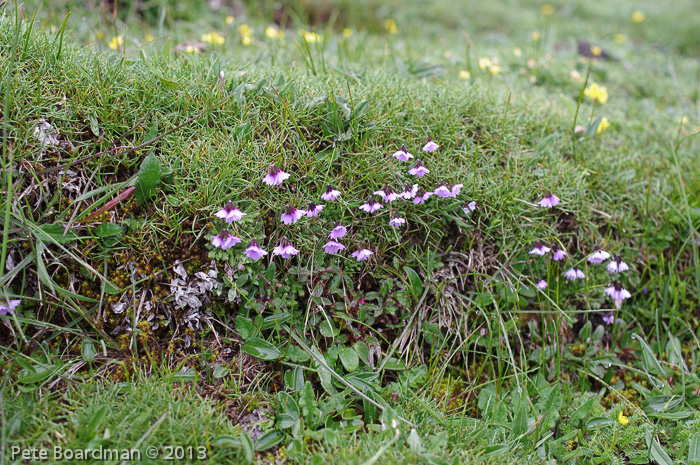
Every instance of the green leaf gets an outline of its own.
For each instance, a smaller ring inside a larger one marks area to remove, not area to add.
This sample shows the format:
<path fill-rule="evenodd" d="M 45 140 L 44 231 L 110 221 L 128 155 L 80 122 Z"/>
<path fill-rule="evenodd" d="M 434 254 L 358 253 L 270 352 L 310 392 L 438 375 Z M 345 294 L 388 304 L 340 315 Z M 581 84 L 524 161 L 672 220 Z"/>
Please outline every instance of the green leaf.
<path fill-rule="evenodd" d="M 228 375 L 229 371 L 227 367 L 223 365 L 218 365 L 214 368 L 213 375 L 215 379 L 221 379 Z"/>
<path fill-rule="evenodd" d="M 608 427 L 614 425 L 615 423 L 614 421 L 608 418 L 599 417 L 591 420 L 586 424 L 586 428 L 590 430 L 596 430 L 604 427 Z"/>
<path fill-rule="evenodd" d="M 280 350 L 275 346 L 262 338 L 256 337 L 252 337 L 246 341 L 246 343 L 242 346 L 241 350 L 250 355 L 263 360 L 275 360 L 281 356 Z"/>
<path fill-rule="evenodd" d="M 369 348 L 366 342 L 362 341 L 357 341 L 353 347 L 359 358 L 365 365 L 369 365 Z"/>
<path fill-rule="evenodd" d="M 123 226 L 111 223 L 101 223 L 95 230 L 95 235 L 100 239 L 101 239 L 105 246 L 110 247 L 114 246 L 117 242 L 118 238 L 123 232 Z"/>
<path fill-rule="evenodd" d="M 100 130 L 97 118 L 93 111 L 88 114 L 88 116 L 91 130 L 95 136 L 100 136 Z"/>
<path fill-rule="evenodd" d="M 82 357 L 84 361 L 89 362 L 93 361 L 96 353 L 95 348 L 92 342 L 88 340 L 84 340 L 82 344 L 81 351 Z"/>
<path fill-rule="evenodd" d="M 180 84 L 178 82 L 170 80 L 164 78 L 159 76 L 159 79 L 162 86 L 167 89 L 173 89 L 178 88 Z"/>
<path fill-rule="evenodd" d="M 54 241 L 59 244 L 63 245 L 71 241 L 78 240 L 79 236 L 71 229 L 65 230 L 65 227 L 59 224 L 51 223 L 53 224 L 42 224 L 39 228 L 45 233 Z"/>
<path fill-rule="evenodd" d="M 413 295 L 414 299 L 418 300 L 423 294 L 423 289 L 422 282 L 418 274 L 411 268 L 405 265 L 404 269 L 409 279 L 410 285 L 411 294 Z"/>
<path fill-rule="evenodd" d="M 161 181 L 161 175 L 162 175 L 160 163 L 157 157 L 152 152 L 144 160 L 137 175 L 135 197 L 138 203 L 144 203 L 152 198 L 155 194 L 157 188 Z"/>
<path fill-rule="evenodd" d="M 107 405 L 103 405 L 94 413 L 87 427 L 88 432 L 92 433 L 97 431 L 108 411 Z"/>
<path fill-rule="evenodd" d="M 682 400 L 683 400 L 681 396 L 675 395 L 670 396 L 658 396 L 648 399 L 645 403 L 645 407 L 653 410 L 657 412 L 666 412 L 672 409 L 681 404 Z"/>
<path fill-rule="evenodd" d="M 655 461 L 660 465 L 673 465 L 673 461 L 668 454 L 659 443 L 656 438 L 652 438 L 652 439 L 649 445 L 649 451 L 651 458 Z"/>
<path fill-rule="evenodd" d="M 17 376 L 17 382 L 24 384 L 33 384 L 41 381 L 52 375 L 55 368 L 55 365 L 39 365 L 20 370 Z"/>
<path fill-rule="evenodd" d="M 339 349 L 339 355 L 341 362 L 345 368 L 348 372 L 352 372 L 356 370 L 359 366 L 359 358 L 357 352 L 351 348 L 342 345 Z"/>
<path fill-rule="evenodd" d="M 259 333 L 258 329 L 256 328 L 251 319 L 242 315 L 238 315 L 236 319 L 236 330 L 243 339 L 247 339 Z"/>
<path fill-rule="evenodd" d="M 528 405 L 523 404 L 517 411 L 513 422 L 510 436 L 508 440 L 518 440 L 521 435 L 527 431 L 527 421 Z"/>
<path fill-rule="evenodd" d="M 696 432 L 691 439 L 689 448 L 688 457 L 688 462 L 700 462 L 700 433 Z"/>
<path fill-rule="evenodd" d="M 484 451 L 484 456 L 490 456 L 499 455 L 509 451 L 509 446 L 506 444 L 495 444 L 497 445 L 492 445 L 485 448 Z"/>

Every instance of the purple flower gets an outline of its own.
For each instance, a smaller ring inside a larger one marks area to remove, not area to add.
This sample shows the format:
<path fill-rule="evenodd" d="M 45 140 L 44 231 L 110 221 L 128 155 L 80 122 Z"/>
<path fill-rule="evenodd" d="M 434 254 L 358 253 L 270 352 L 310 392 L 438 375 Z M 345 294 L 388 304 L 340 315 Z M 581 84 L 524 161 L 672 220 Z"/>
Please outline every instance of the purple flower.
<path fill-rule="evenodd" d="M 373 252 L 368 249 L 359 249 L 357 250 L 350 255 L 358 260 L 357 261 L 367 260 L 372 254 L 373 256 Z"/>
<path fill-rule="evenodd" d="M 590 263 L 599 264 L 610 258 L 611 255 L 607 252 L 595 246 L 594 252 L 586 259 Z"/>
<path fill-rule="evenodd" d="M 381 190 L 373 192 L 375 193 L 373 194 L 381 196 L 384 201 L 387 202 L 392 202 L 398 198 L 398 194 L 393 191 L 391 187 L 387 186 L 386 186 Z"/>
<path fill-rule="evenodd" d="M 390 220 L 389 225 L 393 227 L 398 227 L 404 224 L 407 221 L 403 218 L 401 218 L 396 215 L 394 215 L 394 217 Z"/>
<path fill-rule="evenodd" d="M 402 145 L 400 149 L 392 155 L 400 161 L 406 162 L 407 161 L 412 158 L 413 158 L 413 155 L 409 153 L 406 149 L 405 145 Z"/>
<path fill-rule="evenodd" d="M 222 209 L 215 214 L 216 217 L 223 219 L 228 223 L 241 220 L 243 216 L 246 216 L 246 213 L 244 213 L 235 207 L 235 204 L 231 201 L 226 203 L 223 209 Z"/>
<path fill-rule="evenodd" d="M 312 202 L 310 203 L 309 204 L 309 208 L 306 212 L 306 216 L 309 217 L 318 217 L 320 212 L 324 209 L 324 205 L 317 205 Z"/>
<path fill-rule="evenodd" d="M 452 190 L 446 186 L 444 182 L 436 189 L 435 188 L 434 194 L 438 195 L 440 197 L 444 198 L 449 197 L 453 197 Z"/>
<path fill-rule="evenodd" d="M 414 166 L 413 168 L 412 168 L 408 171 L 410 175 L 413 175 L 418 177 L 422 177 L 430 172 L 427 168 L 424 167 L 420 160 L 418 160 Z"/>
<path fill-rule="evenodd" d="M 568 253 L 564 250 L 556 247 L 555 246 L 554 251 L 552 258 L 553 261 L 559 261 L 564 260 Z"/>
<path fill-rule="evenodd" d="M 273 250 L 273 255 L 279 255 L 283 258 L 286 259 L 298 254 L 299 250 L 293 247 L 290 243 L 287 237 L 282 237 L 281 240 L 280 245 L 276 246 Z"/>
<path fill-rule="evenodd" d="M 547 194 L 545 196 L 539 203 L 540 206 L 546 208 L 553 208 L 559 203 L 560 199 L 549 191 L 550 190 L 547 190 Z"/>
<path fill-rule="evenodd" d="M 618 280 L 614 285 L 605 289 L 605 293 L 613 300 L 615 304 L 617 309 L 621 309 L 622 302 L 623 300 L 631 297 L 631 294 L 627 290 L 623 288 L 622 284 Z"/>
<path fill-rule="evenodd" d="M 8 301 L 3 301 L 5 302 L 0 301 L 0 315 L 8 315 L 15 311 L 16 307 L 22 302 L 19 300 L 6 300 Z"/>
<path fill-rule="evenodd" d="M 468 215 L 469 215 L 474 211 L 476 210 L 477 205 L 475 201 L 471 201 L 473 202 L 470 202 L 465 206 L 463 208 L 464 213 Z"/>
<path fill-rule="evenodd" d="M 329 240 L 324 246 L 324 249 L 326 253 L 330 254 L 334 254 L 340 251 L 345 249 L 345 246 L 342 244 L 333 240 Z"/>
<path fill-rule="evenodd" d="M 248 247 L 244 252 L 247 257 L 253 260 L 257 260 L 268 254 L 268 253 L 260 247 L 256 240 L 253 239 L 250 243 Z"/>
<path fill-rule="evenodd" d="M 536 283 L 536 287 L 541 290 L 545 290 L 548 286 L 548 284 L 545 280 L 541 279 Z"/>
<path fill-rule="evenodd" d="M 336 222 L 334 229 L 330 232 L 329 237 L 331 239 L 336 239 L 341 238 L 346 235 L 347 231 L 347 229 L 343 226 L 337 223 Z"/>
<path fill-rule="evenodd" d="M 271 186 L 275 186 L 281 184 L 282 182 L 290 177 L 291 175 L 281 170 L 276 166 L 272 165 L 269 170 L 269 174 L 264 177 L 263 182 Z"/>
<path fill-rule="evenodd" d="M 340 197 L 341 193 L 339 190 L 333 189 L 332 185 L 327 185 L 325 193 L 321 195 L 321 198 L 326 201 L 333 201 Z"/>
<path fill-rule="evenodd" d="M 407 185 L 405 186 L 403 192 L 398 196 L 408 200 L 409 200 L 415 197 L 417 192 L 418 192 L 418 186 L 419 185 L 416 184 L 412 185 Z"/>
<path fill-rule="evenodd" d="M 374 199 L 370 198 L 367 202 L 359 207 L 362 210 L 369 213 L 373 213 L 378 210 L 384 207 L 383 206 L 383 205 L 375 201 Z"/>
<path fill-rule="evenodd" d="M 612 312 L 609 312 L 607 315 L 602 317 L 603 321 L 607 324 L 605 325 L 611 325 L 615 322 L 615 318 Z"/>
<path fill-rule="evenodd" d="M 456 184 L 451 187 L 451 196 L 454 197 L 455 197 L 460 194 L 460 191 L 463 186 L 462 184 Z"/>
<path fill-rule="evenodd" d="M 281 216 L 281 221 L 285 224 L 290 225 L 295 223 L 308 212 L 304 210 L 300 210 L 288 205 L 285 207 Z"/>
<path fill-rule="evenodd" d="M 578 267 L 574 267 L 565 272 L 564 275 L 568 280 L 572 281 L 578 279 L 585 279 L 585 275 Z"/>
<path fill-rule="evenodd" d="M 614 274 L 630 270 L 629 269 L 628 265 L 623 261 L 618 254 L 615 259 L 609 262 L 606 268 L 609 272 Z"/>
<path fill-rule="evenodd" d="M 423 146 L 422 150 L 425 152 L 432 152 L 438 149 L 439 145 L 432 141 L 430 137 L 428 137 L 427 143 Z"/>
<path fill-rule="evenodd" d="M 231 247 L 241 242 L 241 239 L 235 236 L 231 235 L 228 231 L 224 229 L 218 235 L 213 237 L 212 242 L 212 246 L 221 248 L 222 250 L 226 250 Z"/>
<path fill-rule="evenodd" d="M 416 197 L 413 199 L 413 203 L 417 205 L 418 204 L 424 204 L 428 199 L 430 197 L 433 195 L 433 192 L 425 192 L 421 189 L 416 193 Z"/>
<path fill-rule="evenodd" d="M 535 247 L 529 252 L 529 254 L 533 254 L 541 256 L 543 256 L 551 250 L 552 249 L 548 247 L 541 242 L 539 241 L 535 243 Z"/>

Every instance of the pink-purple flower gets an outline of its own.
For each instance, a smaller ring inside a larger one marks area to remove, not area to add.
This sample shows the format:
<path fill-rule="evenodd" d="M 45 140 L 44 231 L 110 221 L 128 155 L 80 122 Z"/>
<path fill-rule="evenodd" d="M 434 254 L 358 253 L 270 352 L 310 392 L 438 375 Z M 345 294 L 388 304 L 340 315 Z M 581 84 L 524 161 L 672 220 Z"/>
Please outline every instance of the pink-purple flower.
<path fill-rule="evenodd" d="M 620 309 L 622 304 L 623 300 L 631 297 L 631 295 L 622 285 L 618 280 L 614 285 L 605 289 L 605 293 L 613 300 L 615 304 L 617 309 Z"/>
<path fill-rule="evenodd" d="M 413 158 L 413 155 L 408 152 L 405 146 L 406 145 L 402 145 L 400 149 L 392 155 L 400 161 L 406 162 L 407 161 L 412 158 Z"/>
<path fill-rule="evenodd" d="M 0 315 L 8 315 L 15 311 L 17 307 L 21 302 L 21 300 L 0 300 Z"/>
<path fill-rule="evenodd" d="M 241 239 L 235 236 L 231 235 L 228 231 L 224 229 L 218 235 L 213 237 L 212 242 L 212 246 L 221 248 L 222 250 L 226 250 L 231 247 L 241 242 Z"/>
<path fill-rule="evenodd" d="M 297 209 L 294 207 L 287 205 L 283 210 L 281 217 L 281 221 L 285 224 L 290 225 L 295 223 L 308 212 L 304 211 L 306 210 Z"/>
<path fill-rule="evenodd" d="M 565 272 L 564 275 L 568 280 L 572 281 L 578 279 L 584 279 L 585 275 L 582 270 L 581 271 L 578 267 L 574 267 Z"/>
<path fill-rule="evenodd" d="M 424 204 L 433 194 L 433 192 L 425 192 L 421 189 L 416 193 L 416 197 L 413 199 L 413 203 L 417 205 L 418 204 Z"/>
<path fill-rule="evenodd" d="M 258 260 L 269 253 L 261 248 L 254 238 L 250 243 L 248 247 L 244 252 L 247 257 L 253 260 Z"/>
<path fill-rule="evenodd" d="M 287 237 L 281 237 L 280 245 L 276 246 L 273 250 L 273 255 L 278 255 L 285 259 L 290 258 L 290 257 L 298 254 L 299 250 L 293 247 L 289 241 Z"/>
<path fill-rule="evenodd" d="M 543 256 L 551 250 L 552 249 L 544 245 L 541 241 L 537 241 L 534 248 L 529 252 L 529 254 L 540 255 L 538 256 Z"/>
<path fill-rule="evenodd" d="M 615 318 L 612 312 L 609 312 L 607 315 L 602 317 L 603 322 L 607 324 L 605 325 L 611 325 L 615 322 Z"/>
<path fill-rule="evenodd" d="M 367 260 L 370 256 L 374 254 L 371 250 L 367 249 L 359 249 L 357 250 L 350 255 L 358 260 L 357 261 Z"/>
<path fill-rule="evenodd" d="M 418 191 L 418 186 L 419 185 L 416 184 L 412 185 L 406 185 L 405 184 L 404 189 L 399 195 L 399 197 L 401 197 L 407 200 L 409 200 L 415 197 Z"/>
<path fill-rule="evenodd" d="M 271 186 L 280 185 L 282 182 L 290 177 L 290 174 L 283 171 L 273 164 L 269 169 L 269 173 L 264 177 L 263 182 Z"/>
<path fill-rule="evenodd" d="M 311 202 L 307 211 L 306 212 L 306 216 L 309 217 L 318 217 L 320 212 L 324 209 L 324 205 L 318 205 L 312 202 Z"/>
<path fill-rule="evenodd" d="M 475 201 L 471 201 L 473 202 L 470 202 L 465 206 L 463 208 L 464 213 L 468 215 L 469 215 L 474 211 L 476 210 L 477 205 Z"/>
<path fill-rule="evenodd" d="M 594 251 L 591 255 L 586 258 L 589 263 L 599 264 L 610 258 L 611 255 L 607 252 L 597 247 L 595 247 Z"/>
<path fill-rule="evenodd" d="M 463 186 L 463 184 L 456 184 L 451 187 L 451 191 L 452 197 L 455 197 L 460 194 L 461 189 Z"/>
<path fill-rule="evenodd" d="M 629 270 L 629 266 L 623 261 L 618 254 L 615 259 L 609 262 L 606 268 L 609 272 L 614 274 L 623 272 Z"/>
<path fill-rule="evenodd" d="M 425 152 L 432 152 L 438 149 L 439 145 L 432 141 L 430 137 L 428 137 L 427 143 L 423 146 L 422 150 Z"/>
<path fill-rule="evenodd" d="M 434 194 L 438 195 L 440 197 L 444 198 L 448 197 L 452 197 L 452 190 L 446 186 L 444 182 L 436 189 L 435 188 Z"/>
<path fill-rule="evenodd" d="M 419 159 L 414 166 L 413 168 L 412 168 L 408 171 L 410 175 L 413 175 L 418 177 L 422 177 L 430 172 L 427 168 L 424 167 L 424 166 Z"/>
<path fill-rule="evenodd" d="M 544 290 L 548 287 L 548 283 L 544 280 L 542 279 L 538 280 L 538 281 L 535 286 L 540 290 Z"/>
<path fill-rule="evenodd" d="M 559 202 L 561 200 L 555 195 L 550 192 L 552 191 L 547 190 L 547 194 L 544 197 L 539 203 L 540 206 L 544 208 L 552 208 L 556 206 Z"/>
<path fill-rule="evenodd" d="M 339 190 L 335 189 L 330 185 L 327 185 L 326 190 L 321 196 L 322 199 L 326 201 L 333 201 L 340 197 L 341 193 Z"/>
<path fill-rule="evenodd" d="M 398 198 L 398 194 L 394 192 L 392 188 L 388 186 L 386 186 L 382 189 L 374 192 L 375 195 L 379 195 L 386 202 L 392 202 Z"/>
<path fill-rule="evenodd" d="M 383 206 L 382 204 L 375 201 L 374 199 L 370 198 L 367 202 L 359 207 L 362 210 L 369 213 L 373 213 L 378 210 L 384 207 Z"/>
<path fill-rule="evenodd" d="M 332 240 L 330 240 L 324 245 L 324 249 L 326 253 L 330 254 L 334 254 L 340 251 L 345 249 L 344 245 L 336 241 Z"/>
<path fill-rule="evenodd" d="M 225 205 L 223 209 L 219 210 L 215 215 L 217 217 L 223 219 L 227 222 L 230 223 L 234 221 L 238 221 L 242 219 L 246 214 L 239 210 L 232 201 L 228 201 Z"/>
<path fill-rule="evenodd" d="M 406 223 L 406 219 L 399 217 L 395 214 L 393 218 L 390 220 L 389 225 L 393 227 L 398 227 Z"/>
<path fill-rule="evenodd" d="M 553 261 L 560 261 L 565 259 L 567 255 L 566 251 L 555 246 L 552 258 Z"/>
<path fill-rule="evenodd" d="M 336 222 L 335 226 L 331 232 L 330 231 L 329 238 L 332 239 L 336 239 L 341 238 L 346 235 L 347 231 L 347 229 L 343 226 L 337 223 Z"/>

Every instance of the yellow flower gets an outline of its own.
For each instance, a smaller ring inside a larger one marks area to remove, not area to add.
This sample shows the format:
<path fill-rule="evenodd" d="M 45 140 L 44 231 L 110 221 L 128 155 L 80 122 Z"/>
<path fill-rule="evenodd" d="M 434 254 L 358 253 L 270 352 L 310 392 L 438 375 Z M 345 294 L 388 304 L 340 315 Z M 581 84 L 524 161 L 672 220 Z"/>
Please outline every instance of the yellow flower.
<path fill-rule="evenodd" d="M 271 39 L 280 39 L 284 38 L 284 32 L 273 26 L 268 26 L 265 31 L 266 36 Z"/>
<path fill-rule="evenodd" d="M 596 130 L 596 134 L 600 135 L 603 132 L 610 126 L 610 123 L 607 117 L 603 117 L 600 122 Z M 627 421 L 626 418 L 625 421 Z"/>
<path fill-rule="evenodd" d="M 599 56 L 602 54 L 602 50 L 601 47 L 594 45 L 590 47 L 591 54 L 594 56 Z"/>
<path fill-rule="evenodd" d="M 119 35 L 111 39 L 108 45 L 110 48 L 115 50 L 122 46 L 123 44 L 123 39 L 121 35 Z"/>
<path fill-rule="evenodd" d="M 243 22 L 238 28 L 239 32 L 241 35 L 241 40 L 243 45 L 248 46 L 252 44 L 253 40 L 253 30 L 250 26 Z"/>
<path fill-rule="evenodd" d="M 617 33 L 614 37 L 615 42 L 618 44 L 624 44 L 627 40 L 627 36 L 621 33 Z"/>
<path fill-rule="evenodd" d="M 342 32 L 342 35 L 346 38 L 348 38 L 352 36 L 353 32 L 350 28 L 344 28 Z"/>
<path fill-rule="evenodd" d="M 229 25 L 233 24 L 234 20 L 234 17 L 229 15 L 229 16 L 226 17 L 225 22 L 228 26 Z"/>
<path fill-rule="evenodd" d="M 459 77 L 464 80 L 469 80 L 471 77 L 471 73 L 467 70 L 461 70 L 459 73 Z"/>
<path fill-rule="evenodd" d="M 384 22 L 384 26 L 387 32 L 392 35 L 397 33 L 398 31 L 397 23 L 392 19 L 388 19 Z"/>
<path fill-rule="evenodd" d="M 501 67 L 497 65 L 493 64 L 494 65 L 489 66 L 488 70 L 491 75 L 495 75 L 501 72 Z"/>
<path fill-rule="evenodd" d="M 644 21 L 645 17 L 644 13 L 640 11 L 635 11 L 631 14 L 631 18 L 633 22 L 637 23 L 641 23 Z"/>
<path fill-rule="evenodd" d="M 155 38 L 152 34 L 148 33 L 146 33 L 144 37 L 145 41 L 149 42 L 155 39 Z"/>
<path fill-rule="evenodd" d="M 304 31 L 306 30 L 301 30 L 299 31 L 302 36 L 303 36 L 307 43 L 311 43 L 320 42 L 323 40 L 322 36 L 314 32 Z"/>
<path fill-rule="evenodd" d="M 622 411 L 621 410 L 618 416 L 618 422 L 622 425 L 624 426 L 628 424 L 629 422 L 629 421 L 628 417 L 624 416 Z"/>
<path fill-rule="evenodd" d="M 104 34 L 102 32 L 98 31 L 95 34 L 95 35 L 98 40 L 102 40 L 104 38 Z"/>
<path fill-rule="evenodd" d="M 688 118 L 684 114 L 681 119 L 681 124 L 683 125 L 687 125 L 689 122 Z"/>
<path fill-rule="evenodd" d="M 215 45 L 220 45 L 224 44 L 225 40 L 223 36 L 216 32 L 212 32 L 212 33 L 203 34 L 200 39 L 204 42 Z"/>
<path fill-rule="evenodd" d="M 522 51 L 521 49 L 516 47 L 513 51 L 514 56 L 519 57 L 523 56 L 522 55 Z"/>
<path fill-rule="evenodd" d="M 587 86 L 584 92 L 585 95 L 590 98 L 597 101 L 602 104 L 606 103 L 608 99 L 608 93 L 606 87 L 600 86 L 596 83 L 592 83 L 588 86 Z"/>
<path fill-rule="evenodd" d="M 553 14 L 554 10 L 553 6 L 550 4 L 543 4 L 541 7 L 541 13 L 545 16 L 549 16 Z"/>
<path fill-rule="evenodd" d="M 535 41 L 536 42 L 541 40 L 541 35 L 540 31 L 534 31 L 531 35 L 531 40 Z"/>
<path fill-rule="evenodd" d="M 188 45 L 185 50 L 186 50 L 186 52 L 194 54 L 200 53 L 200 51 L 198 48 L 191 45 Z"/>
<path fill-rule="evenodd" d="M 479 59 L 478 64 L 480 69 L 483 70 L 484 70 L 491 66 L 491 60 L 487 57 L 483 57 Z"/>

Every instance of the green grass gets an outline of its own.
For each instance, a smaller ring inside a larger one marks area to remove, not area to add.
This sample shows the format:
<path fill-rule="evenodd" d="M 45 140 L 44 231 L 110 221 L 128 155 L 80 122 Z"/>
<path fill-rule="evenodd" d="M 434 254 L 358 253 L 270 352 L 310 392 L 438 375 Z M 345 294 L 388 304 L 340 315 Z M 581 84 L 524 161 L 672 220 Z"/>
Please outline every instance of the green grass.
<path fill-rule="evenodd" d="M 1 292 L 22 301 L 16 312 L 2 318 L 2 457 L 11 461 L 11 447 L 126 448 L 205 447 L 208 461 L 316 463 L 469 463 L 557 461 L 568 463 L 638 463 L 698 460 L 697 389 L 700 265 L 698 257 L 698 87 L 696 14 L 653 5 L 552 4 L 553 15 L 544 15 L 540 3 L 503 1 L 477 4 L 368 2 L 360 17 L 353 2 L 330 10 L 318 3 L 286 2 L 277 13 L 269 2 L 246 2 L 243 10 L 211 10 L 202 1 L 173 6 L 160 2 L 118 4 L 117 15 L 91 4 L 6 6 L 0 29 L 3 93 L 3 231 Z M 432 197 L 424 206 L 399 201 L 370 216 L 357 208 L 387 183 L 397 189 L 416 182 L 430 191 L 442 182 L 465 185 L 457 199 Z M 601 319 L 616 307 L 603 291 L 618 278 L 584 260 L 598 246 L 622 257 L 632 269 L 619 278 L 631 294 L 609 327 Z M 320 217 L 285 226 L 278 219 L 284 207 L 318 203 L 327 183 L 343 191 L 339 202 L 328 202 Z M 248 216 L 229 227 L 244 243 L 223 252 L 210 244 L 224 224 L 213 215 L 230 199 Z M 250 261 L 241 253 L 252 238 L 270 253 L 284 235 L 301 251 L 296 258 Z M 403 144 L 432 171 L 418 181 L 391 155 Z M 172 50 L 178 44 L 217 30 L 226 40 L 200 54 Z M 327 255 L 322 248 L 335 221 L 348 227 L 345 254 Z M 528 254 L 537 240 L 568 250 L 566 265 Z M 608 61 L 577 56 L 578 38 L 600 46 L 617 59 Z M 609 101 L 596 105 L 582 94 L 586 78 L 608 89 Z M 58 146 L 43 147 L 34 132 L 42 118 L 58 132 Z M 280 187 L 261 183 L 272 163 L 292 174 Z M 554 211 L 536 206 L 548 188 L 563 200 Z M 570 283 L 561 276 L 570 266 L 581 266 L 589 279 Z M 286 26 L 284 40 L 267 37 L 264 31 L 274 21 Z M 368 262 L 359 263 L 349 256 L 359 245 L 375 252 Z M 481 56 L 498 62 L 500 72 L 492 75 L 478 66 Z M 256 411 L 267 418 L 254 433 L 246 422 Z M 420 152 L 428 135 L 441 146 L 435 153 Z M 244 45 L 240 25 L 253 27 L 253 44 Z M 310 44 L 298 30 L 316 31 L 324 40 Z M 394 212 L 408 220 L 402 229 L 387 225 Z M 174 285 L 202 303 L 187 306 Z M 107 44 L 120 33 L 124 45 L 112 51 Z M 589 126 L 586 137 L 574 137 L 574 125 Z M 604 115 L 611 125 L 598 135 L 594 131 Z M 646 13 L 642 24 L 629 19 L 635 9 Z M 388 19 L 396 20 L 397 34 L 386 33 Z M 533 286 L 542 277 L 550 284 L 544 292 Z M 469 215 L 462 209 L 472 200 L 478 207 Z"/>

